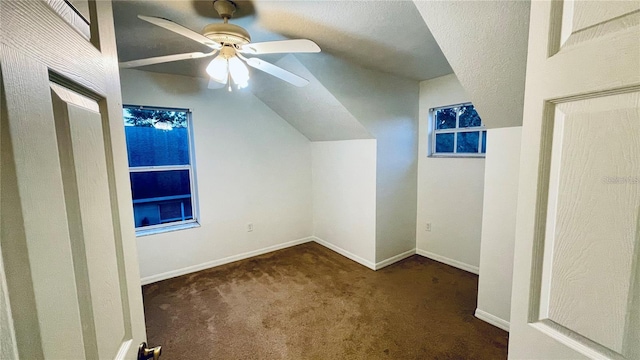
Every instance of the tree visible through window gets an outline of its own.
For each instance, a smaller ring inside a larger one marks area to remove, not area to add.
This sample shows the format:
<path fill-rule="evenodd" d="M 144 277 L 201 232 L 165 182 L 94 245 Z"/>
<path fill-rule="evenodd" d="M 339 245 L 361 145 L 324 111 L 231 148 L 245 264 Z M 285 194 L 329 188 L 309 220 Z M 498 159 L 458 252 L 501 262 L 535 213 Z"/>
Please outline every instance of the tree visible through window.
<path fill-rule="evenodd" d="M 183 223 L 195 222 L 193 173 L 189 126 L 190 114 L 189 110 L 155 108 L 135 106 L 124 106 L 123 113 L 130 172 L 135 224 L 136 228 L 156 228 Z"/>
<path fill-rule="evenodd" d="M 430 113 L 433 122 L 431 144 L 432 142 L 432 154 L 437 155 L 460 156 L 483 156 L 486 151 L 486 131 L 478 114 L 472 104 L 468 103 L 466 104 L 456 105 L 432 109 Z"/>

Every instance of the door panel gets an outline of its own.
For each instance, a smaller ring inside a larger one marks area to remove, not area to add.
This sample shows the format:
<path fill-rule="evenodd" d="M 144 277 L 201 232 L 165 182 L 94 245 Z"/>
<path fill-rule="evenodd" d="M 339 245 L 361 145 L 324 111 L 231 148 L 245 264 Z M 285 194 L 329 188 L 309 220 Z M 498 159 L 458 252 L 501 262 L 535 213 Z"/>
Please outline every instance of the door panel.
<path fill-rule="evenodd" d="M 98 103 L 52 82 L 51 86 L 57 136 L 70 233 L 70 238 L 77 285 L 85 340 L 85 350 L 90 349 L 94 357 L 105 358 L 115 358 L 125 334 L 123 307 L 122 300 L 127 301 L 122 296 L 119 279 L 110 202 L 102 128 L 102 121 Z"/>
<path fill-rule="evenodd" d="M 3 116 L 0 128 L 2 152 L 0 238 L 9 304 L 15 330 L 15 341 L 20 359 L 136 359 L 138 344 L 145 340 L 144 325 L 128 175 L 111 5 L 108 1 L 90 2 L 91 36 L 89 40 L 50 6 L 55 0 L 40 1 L 2 1 L 0 66 L 3 83 Z"/>
<path fill-rule="evenodd" d="M 633 257 L 637 255 L 637 230 L 635 225 L 639 214 L 640 187 L 634 186 L 638 181 L 632 174 L 640 174 L 640 157 L 626 156 L 640 153 L 640 117 L 636 107 L 640 98 L 637 92 L 557 104 L 554 116 L 554 137 L 551 147 L 551 162 L 546 234 L 544 247 L 542 287 L 538 320 L 574 338 L 582 337 L 599 345 L 602 352 L 611 351 L 622 355 L 630 311 L 633 277 L 636 270 Z"/>
<path fill-rule="evenodd" d="M 0 245 L 2 252 L 4 266 L 2 270 L 7 285 L 5 299 L 9 313 L 7 317 L 12 318 L 12 339 L 14 350 L 12 359 L 18 359 L 17 344 L 17 339 L 27 339 L 36 344 L 40 343 L 40 333 L 31 329 L 38 329 L 38 320 L 35 310 L 35 301 L 31 270 L 28 261 L 28 254 L 23 224 L 22 207 L 20 203 L 14 158 L 13 147 L 9 133 L 9 120 L 6 97 L 8 88 L 3 77 L 1 97 L 2 105 L 0 121 L 0 161 Z M 20 356 L 29 359 L 39 359 L 43 358 L 41 346 L 27 346 L 20 352 Z M 0 43 L 0 55 L 5 53 L 5 47 Z M 0 71 L 5 71 L 6 64 L 1 62 Z M 10 306 L 16 303 L 22 306 Z M 20 319 L 19 324 L 14 319 Z"/>
<path fill-rule="evenodd" d="M 560 160 L 555 172 L 559 173 L 558 196 L 549 200 L 556 205 L 554 228 L 548 231 L 545 245 L 555 249 L 546 266 L 551 266 L 549 284 L 550 300 L 548 310 L 549 319 L 614 351 L 622 353 L 631 288 L 637 234 L 635 224 L 638 214 L 640 190 L 633 182 L 632 174 L 640 174 L 640 157 L 632 155 L 640 153 L 640 120 L 637 109 L 638 93 L 634 93 L 579 101 L 558 106 L 556 121 L 563 123 L 552 149 L 558 149 Z M 593 327 L 594 322 L 601 326 Z"/>
<path fill-rule="evenodd" d="M 572 33 L 576 33 L 585 29 L 596 25 L 616 22 L 628 15 L 640 9 L 640 4 L 636 1 L 621 1 L 613 7 L 605 3 L 596 1 L 579 0 L 575 1 L 564 1 L 566 14 L 565 21 L 573 24 Z"/>
<path fill-rule="evenodd" d="M 523 140 L 515 257 L 509 357 L 513 359 L 578 359 L 583 358 L 640 359 L 640 345 L 637 341 L 640 323 L 638 260 L 640 249 L 640 32 L 640 2 L 553 1 L 532 3 L 528 66 L 523 128 Z"/>
<path fill-rule="evenodd" d="M 19 1 L 10 0 L 1 2 L 2 10 L 1 27 L 5 35 L 2 40 L 7 46 L 18 49 L 30 57 L 36 59 L 59 74 L 63 74 L 71 80 L 96 93 L 104 92 L 107 78 L 98 75 L 108 73 L 103 51 L 108 49 L 108 41 L 104 44 L 100 43 L 101 34 L 108 35 L 103 33 L 99 34 L 92 34 L 91 41 L 79 33 L 44 2 L 36 0 L 32 1 Z M 110 1 L 105 4 L 100 0 L 95 3 L 96 7 L 108 7 L 110 12 Z M 94 28 L 101 24 L 93 24 Z M 69 56 L 74 53 L 78 56 Z"/>
<path fill-rule="evenodd" d="M 38 63 L 10 49 L 3 49 L 3 76 L 6 87 L 12 85 L 24 91 L 20 94 L 12 93 L 8 88 L 6 93 L 9 125 L 8 131 L 11 137 L 19 198 L 21 204 L 24 238 L 11 240 L 26 242 L 27 257 L 30 266 L 35 303 L 34 311 L 37 315 L 43 351 L 46 357 L 57 358 L 69 358 L 73 353 L 84 357 L 84 348 L 82 344 L 82 328 L 78 311 L 78 303 L 66 217 L 60 166 L 57 155 L 56 132 L 48 88 L 41 85 L 48 84 L 48 70 Z M 13 299 L 11 282 L 8 289 L 13 308 L 23 300 Z M 30 74 L 23 76 L 17 69 L 22 69 Z M 16 327 L 22 325 L 16 320 Z M 65 339 L 77 339 L 72 342 Z M 2 254 L 7 258 L 10 254 Z"/>
<path fill-rule="evenodd" d="M 90 28 L 88 19 L 90 18 L 88 1 L 76 0 L 63 1 L 57 0 L 45 0 L 50 7 L 80 33 L 88 40 L 91 38 Z"/>
<path fill-rule="evenodd" d="M 562 45 L 567 46 L 578 43 L 582 41 L 591 40 L 596 37 L 605 36 L 614 32 L 626 29 L 632 24 L 637 25 L 639 18 L 638 14 L 633 14 L 640 9 L 640 2 L 636 1 L 615 1 L 615 5 L 608 4 L 604 1 L 582 0 L 567 0 L 562 3 Z"/>

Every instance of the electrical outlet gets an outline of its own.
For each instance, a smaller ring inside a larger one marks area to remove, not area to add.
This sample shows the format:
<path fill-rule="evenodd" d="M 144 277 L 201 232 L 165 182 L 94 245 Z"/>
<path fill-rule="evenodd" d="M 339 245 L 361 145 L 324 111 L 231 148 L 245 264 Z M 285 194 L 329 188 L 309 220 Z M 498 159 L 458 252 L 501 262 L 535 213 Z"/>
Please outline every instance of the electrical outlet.
<path fill-rule="evenodd" d="M 425 230 L 429 232 L 431 231 L 431 223 L 426 223 Z"/>
<path fill-rule="evenodd" d="M 247 228 L 247 232 L 252 232 L 254 230 L 254 226 L 253 223 L 248 223 L 246 227 Z"/>

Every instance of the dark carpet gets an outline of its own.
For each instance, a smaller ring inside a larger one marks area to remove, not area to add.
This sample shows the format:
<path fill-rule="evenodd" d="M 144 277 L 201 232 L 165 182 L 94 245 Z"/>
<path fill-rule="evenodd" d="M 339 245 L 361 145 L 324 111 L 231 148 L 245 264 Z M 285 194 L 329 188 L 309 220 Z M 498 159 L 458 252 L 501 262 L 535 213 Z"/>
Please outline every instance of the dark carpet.
<path fill-rule="evenodd" d="M 314 243 L 308 243 L 264 255 L 145 286 L 143 290 L 148 339 L 151 345 L 163 345 L 163 360 L 196 359 L 455 359 L 506 359 L 508 333 L 474 318 L 477 293 L 477 276 L 417 255 L 375 272 Z"/>

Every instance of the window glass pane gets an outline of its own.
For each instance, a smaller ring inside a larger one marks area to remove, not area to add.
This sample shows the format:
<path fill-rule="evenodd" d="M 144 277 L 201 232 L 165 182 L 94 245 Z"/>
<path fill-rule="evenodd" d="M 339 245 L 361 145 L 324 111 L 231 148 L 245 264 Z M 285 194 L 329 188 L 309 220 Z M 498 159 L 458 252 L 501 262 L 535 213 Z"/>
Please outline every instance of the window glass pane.
<path fill-rule="evenodd" d="M 443 129 L 456 128 L 456 108 L 449 108 L 447 109 L 442 109 L 436 110 L 435 114 L 436 120 L 436 130 Z"/>
<path fill-rule="evenodd" d="M 172 171 L 138 172 L 132 172 L 130 175 L 132 190 L 134 210 L 134 215 L 136 227 L 141 227 L 175 221 L 181 221 L 188 220 L 193 218 L 192 209 L 189 170 L 174 170 Z"/>
<path fill-rule="evenodd" d="M 464 106 L 460 108 L 459 123 L 459 128 L 472 127 L 476 127 L 481 126 L 481 120 L 473 105 L 467 105 L 469 106 Z"/>
<path fill-rule="evenodd" d="M 478 153 L 479 140 L 480 132 L 461 132 L 457 134 L 457 147 L 456 152 L 461 153 Z"/>
<path fill-rule="evenodd" d="M 445 134 L 436 134 L 436 153 L 452 153 L 454 150 L 454 139 L 455 133 L 447 133 Z"/>
<path fill-rule="evenodd" d="M 146 166 L 185 165 L 189 164 L 189 148 L 187 124 L 187 111 L 177 111 L 150 109 L 143 109 L 131 107 L 124 107 L 123 113 L 129 162 L 129 167 Z"/>
<path fill-rule="evenodd" d="M 486 153 L 487 134 L 487 131 L 483 131 L 482 134 L 482 147 L 481 151 L 482 153 Z"/>

